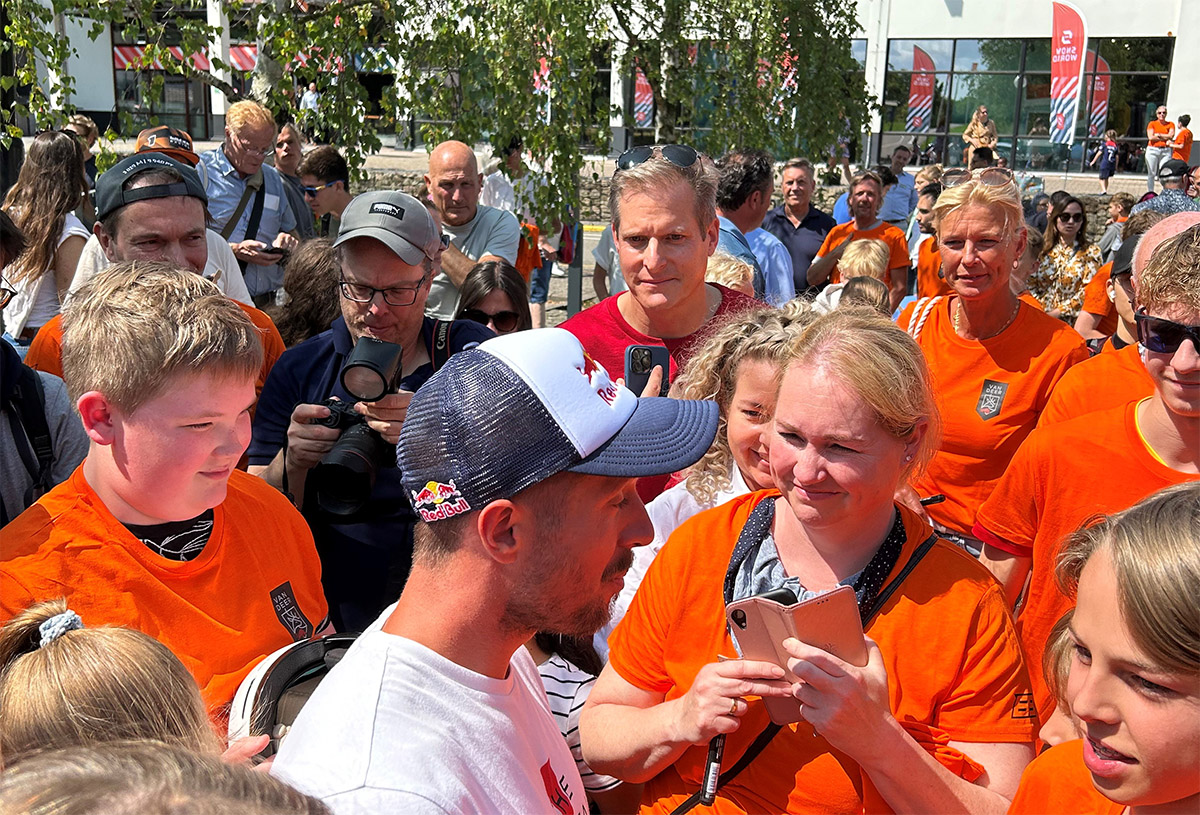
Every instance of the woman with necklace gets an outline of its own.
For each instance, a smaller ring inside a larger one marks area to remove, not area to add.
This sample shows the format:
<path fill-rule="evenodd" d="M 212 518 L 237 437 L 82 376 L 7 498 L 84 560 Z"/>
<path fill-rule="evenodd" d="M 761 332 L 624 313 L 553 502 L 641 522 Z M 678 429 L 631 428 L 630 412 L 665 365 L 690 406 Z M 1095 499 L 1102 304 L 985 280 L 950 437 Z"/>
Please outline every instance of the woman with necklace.
<path fill-rule="evenodd" d="M 1055 384 L 1070 366 L 1088 357 L 1083 340 L 1066 325 L 1022 301 L 1013 291 L 1010 280 L 1025 251 L 1026 235 L 1022 208 L 1011 172 L 1000 167 L 974 171 L 952 170 L 942 176 L 946 188 L 934 209 L 934 220 L 946 280 L 954 294 L 918 301 L 899 318 L 924 351 L 933 376 L 944 426 L 943 439 L 927 470 L 910 485 L 921 496 L 945 495 L 945 502 L 928 506 L 928 515 L 941 532 L 977 555 L 980 546 L 972 531 L 977 507 L 986 499 L 1022 441 L 1035 426 Z M 916 506 L 915 496 L 909 495 L 909 505 Z"/>

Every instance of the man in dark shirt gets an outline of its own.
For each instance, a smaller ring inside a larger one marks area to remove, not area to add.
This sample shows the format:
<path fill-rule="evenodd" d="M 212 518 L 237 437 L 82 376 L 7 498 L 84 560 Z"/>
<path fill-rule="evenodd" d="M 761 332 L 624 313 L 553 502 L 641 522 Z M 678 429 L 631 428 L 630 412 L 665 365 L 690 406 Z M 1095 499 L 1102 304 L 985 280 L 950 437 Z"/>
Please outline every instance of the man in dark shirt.
<path fill-rule="evenodd" d="M 815 187 L 815 173 L 812 165 L 806 158 L 794 158 L 785 163 L 782 174 L 783 205 L 770 210 L 765 217 L 762 227 L 782 241 L 792 257 L 795 288 L 797 294 L 813 291 L 820 287 L 808 287 L 806 275 L 808 268 L 821 247 L 826 235 L 836 224 L 831 216 L 811 206 L 811 200 Z"/>
<path fill-rule="evenodd" d="M 343 213 L 340 235 L 333 247 L 341 270 L 339 293 L 342 313 L 331 329 L 283 353 L 263 388 L 255 417 L 249 455 L 250 471 L 293 497 L 312 527 L 322 561 L 323 581 L 332 617 L 339 630 L 361 630 L 398 596 L 411 562 L 413 516 L 396 467 L 380 467 L 364 508 L 349 515 L 333 515 L 320 507 L 308 474 L 328 453 L 343 431 L 316 423 L 331 413 L 321 402 L 332 396 L 348 404 L 392 447 L 397 442 L 411 396 L 451 354 L 493 336 L 484 326 L 468 321 L 438 322 L 423 315 L 435 264 L 444 244 L 424 204 L 404 192 L 366 192 L 353 200 Z M 402 346 L 400 391 L 370 402 L 356 401 L 340 384 L 341 367 L 357 341 L 366 336 Z"/>

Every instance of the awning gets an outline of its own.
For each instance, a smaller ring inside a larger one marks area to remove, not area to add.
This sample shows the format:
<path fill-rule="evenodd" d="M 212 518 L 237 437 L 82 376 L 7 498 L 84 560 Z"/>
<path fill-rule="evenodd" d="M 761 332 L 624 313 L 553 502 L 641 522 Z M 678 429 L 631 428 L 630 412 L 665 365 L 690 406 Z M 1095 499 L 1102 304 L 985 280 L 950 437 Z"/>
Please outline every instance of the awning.
<path fill-rule="evenodd" d="M 118 70 L 137 70 L 145 68 L 161 70 L 165 67 L 158 58 L 146 67 L 141 64 L 145 49 L 144 45 L 124 45 L 113 47 L 113 67 Z M 239 44 L 230 46 L 230 64 L 239 71 L 252 71 L 257 61 L 257 46 L 252 44 Z M 199 70 L 212 71 L 212 65 L 206 54 L 199 51 L 186 60 Z M 172 45 L 168 50 L 176 60 L 185 61 L 182 49 Z"/>

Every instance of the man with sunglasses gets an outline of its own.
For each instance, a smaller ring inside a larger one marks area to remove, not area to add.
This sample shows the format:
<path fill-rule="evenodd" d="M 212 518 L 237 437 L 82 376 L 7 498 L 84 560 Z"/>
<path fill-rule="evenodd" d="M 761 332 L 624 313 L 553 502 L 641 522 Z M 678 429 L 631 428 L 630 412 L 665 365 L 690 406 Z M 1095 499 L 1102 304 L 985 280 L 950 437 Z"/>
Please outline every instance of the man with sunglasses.
<path fill-rule="evenodd" d="M 494 336 L 487 328 L 469 320 L 442 322 L 424 316 L 436 259 L 443 248 L 441 236 L 423 204 L 405 192 L 385 191 L 360 194 L 345 208 L 334 250 L 341 274 L 337 287 L 342 313 L 330 329 L 285 352 L 264 387 L 253 424 L 248 454 L 251 471 L 291 496 L 310 524 L 322 559 L 323 581 L 333 621 L 339 630 L 363 630 L 398 594 L 411 562 L 413 517 L 397 468 L 381 468 L 366 506 L 354 515 L 336 517 L 322 512 L 305 488 L 308 473 L 330 450 L 342 431 L 319 424 L 331 411 L 321 403 L 332 397 L 351 404 L 389 444 L 396 444 L 413 394 L 451 354 Z M 363 336 L 401 345 L 402 351 L 400 390 L 371 403 L 357 402 L 342 388 L 339 375 L 347 355 Z"/>
<path fill-rule="evenodd" d="M 1070 608 L 1070 602 L 1057 587 L 1052 574 L 1062 541 L 1096 514 L 1117 512 L 1170 485 L 1200 478 L 1200 214 L 1184 213 L 1165 219 L 1142 236 L 1132 262 L 1140 359 L 1155 389 L 1146 397 L 1133 392 L 1126 403 L 1036 429 L 1024 442 L 995 490 L 979 510 L 974 533 L 986 543 L 981 558 L 1001 583 L 1010 602 L 1015 602 L 1029 577 L 1029 587 L 1017 620 L 1042 724 L 1046 724 L 1055 706 L 1042 674 L 1042 652 L 1056 621 Z"/>
<path fill-rule="evenodd" d="M 754 299 L 720 285 L 704 283 L 708 259 L 717 246 L 720 231 L 716 211 L 717 172 L 693 149 L 683 145 L 635 147 L 619 156 L 609 195 L 612 230 L 627 291 L 608 298 L 565 321 L 562 327 L 574 333 L 591 356 L 609 371 L 624 371 L 625 349 L 630 345 L 663 345 L 670 353 L 670 370 L 662 373 L 672 380 L 695 348 L 694 340 L 712 321 L 759 305 Z"/>
<path fill-rule="evenodd" d="M 1155 197 L 1137 204 L 1131 209 L 1131 215 L 1146 210 L 1161 212 L 1168 215 L 1181 212 L 1200 211 L 1200 205 L 1186 194 L 1189 168 L 1185 162 L 1175 159 L 1171 159 L 1162 163 L 1158 172 L 1158 177 L 1163 188 L 1161 192 Z"/>
<path fill-rule="evenodd" d="M 319 236 L 335 238 L 339 235 L 342 215 L 353 197 L 348 190 L 349 169 L 346 161 L 334 146 L 326 145 L 315 149 L 305 157 L 298 171 L 305 199 L 317 221 Z"/>
<path fill-rule="evenodd" d="M 36 373 L 25 366 L 13 345 L 0 338 L 0 528 L 16 517 L 53 486 L 65 481 L 88 453 L 88 440 L 61 378 L 47 373 Z M 4 211 L 0 209 L 0 271 L 25 250 L 25 237 Z M 0 311 L 16 293 L 0 276 Z"/>
<path fill-rule="evenodd" d="M 232 105 L 226 115 L 224 143 L 200 156 L 206 175 L 205 185 L 209 203 L 209 214 L 216 228 L 229 243 L 243 270 L 246 283 L 255 305 L 260 307 L 270 301 L 282 283 L 283 271 L 279 264 L 283 254 L 296 246 L 296 219 L 289 205 L 279 171 L 263 162 L 275 149 L 276 126 L 271 113 L 256 101 L 244 100 Z"/>

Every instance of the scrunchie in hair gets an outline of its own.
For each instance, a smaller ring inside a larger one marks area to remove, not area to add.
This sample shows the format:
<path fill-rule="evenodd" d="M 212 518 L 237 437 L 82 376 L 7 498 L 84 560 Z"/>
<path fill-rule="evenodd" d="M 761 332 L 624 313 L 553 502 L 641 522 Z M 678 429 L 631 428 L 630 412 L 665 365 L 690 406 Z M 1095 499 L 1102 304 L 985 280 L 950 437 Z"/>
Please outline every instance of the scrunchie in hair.
<path fill-rule="evenodd" d="M 79 615 L 72 611 L 68 610 L 47 619 L 39 625 L 40 640 L 39 647 L 45 647 L 67 632 L 73 630 L 82 629 L 84 625 Z"/>

